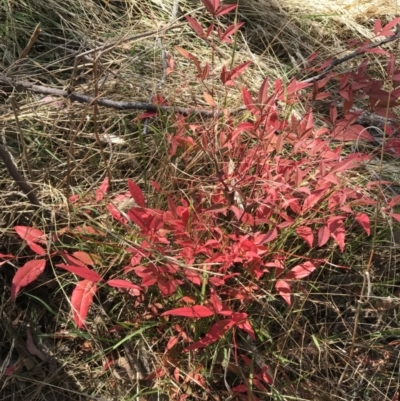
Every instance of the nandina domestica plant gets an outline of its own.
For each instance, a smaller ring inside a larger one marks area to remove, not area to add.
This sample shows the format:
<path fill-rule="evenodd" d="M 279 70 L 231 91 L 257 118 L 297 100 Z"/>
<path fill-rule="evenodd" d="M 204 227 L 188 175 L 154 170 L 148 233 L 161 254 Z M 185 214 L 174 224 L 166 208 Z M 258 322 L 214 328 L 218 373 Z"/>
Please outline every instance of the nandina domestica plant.
<path fill-rule="evenodd" d="M 189 183 L 175 183 L 184 195 L 170 194 L 154 181 L 153 186 L 166 206 L 162 209 L 153 208 L 137 182 L 127 180 L 128 192 L 106 201 L 106 209 L 127 238 L 135 237 L 126 248 L 130 263 L 112 277 L 97 271 L 99 256 L 80 251 L 71 253 L 55 249 L 45 234 L 35 228 L 19 226 L 13 228 L 38 257 L 19 268 L 13 279 L 11 297 L 13 302 L 21 289 L 35 280 L 45 270 L 47 258 L 62 257 L 65 262 L 54 265 L 81 278 L 70 296 L 74 320 L 78 328 L 83 328 L 95 295 L 101 286 L 125 290 L 139 302 L 143 302 L 149 293 L 160 306 L 154 313 L 162 324 L 170 323 L 174 330 L 166 346 L 166 355 L 176 346 L 179 338 L 185 352 L 204 349 L 220 341 L 229 341 L 238 355 L 238 341 L 243 334 L 256 341 L 258 327 L 247 310 L 250 303 L 268 294 L 277 294 L 284 304 L 291 305 L 298 292 L 299 282 L 332 263 L 327 256 L 333 247 L 345 252 L 350 225 L 355 221 L 367 236 L 371 233 L 370 212 L 379 204 L 370 191 L 353 180 L 352 172 L 371 159 L 372 155 L 359 152 L 348 152 L 342 142 L 376 141 L 357 121 L 357 111 L 352 110 L 355 98 L 366 97 L 377 113 L 387 112 L 387 108 L 397 105 L 398 90 L 384 91 L 381 84 L 367 75 L 367 63 L 362 63 L 356 73 L 336 74 L 331 71 L 313 82 L 302 82 L 295 79 L 285 84 L 279 79 L 272 82 L 267 76 L 255 96 L 244 84 L 240 88 L 241 100 L 246 109 L 246 117 L 239 123 L 218 101 L 209 86 L 205 84 L 204 100 L 215 112 L 214 119 L 193 123 L 191 117 L 180 115 L 168 117 L 176 132 L 167 134 L 168 153 L 171 161 L 179 159 L 189 166 L 200 153 L 208 163 Z M 187 21 L 196 35 L 209 43 L 211 52 L 215 51 L 215 42 L 233 43 L 231 39 L 244 24 L 236 23 L 225 29 L 215 28 L 218 18 L 236 9 L 236 5 L 222 5 L 216 0 L 202 0 L 214 20 L 206 29 L 195 17 L 188 16 Z M 317 127 L 312 107 L 300 118 L 285 116 L 281 108 L 308 99 L 327 99 L 331 94 L 325 88 L 330 81 L 337 81 L 343 102 L 342 110 L 336 104 L 331 107 L 324 126 Z M 217 80 L 228 90 L 239 85 L 240 79 L 251 66 L 250 61 L 232 67 L 223 65 L 219 74 L 211 63 L 202 66 L 197 56 L 180 47 L 176 47 L 177 53 L 194 64 L 199 81 Z M 244 399 L 250 396 L 252 386 L 262 391 L 274 381 L 267 365 L 231 389 Z M 106 178 L 97 190 L 93 199 L 75 196 L 69 200 L 79 203 L 80 210 L 97 209 L 104 214 L 104 201 L 109 182 Z M 384 150 L 399 156 L 394 124 L 387 127 L 388 140 Z M 384 216 L 400 221 L 400 215 L 392 211 L 400 202 L 397 195 L 385 205 L 381 205 Z M 389 58 L 388 74 L 394 85 L 399 81 L 399 71 L 395 68 L 393 58 Z M 125 198 L 132 198 L 137 205 L 124 212 L 117 206 Z M 172 324 L 179 319 L 194 322 L 190 330 Z M 390 35 L 393 25 L 382 28 L 376 27 L 375 34 Z M 250 368 L 252 362 L 242 353 L 239 358 Z M 70 229 L 75 238 L 83 236 L 83 230 Z M 169 70 L 173 77 L 174 64 L 170 58 Z M 325 67 L 312 67 L 316 73 Z M 196 380 L 202 383 L 199 372 Z"/>

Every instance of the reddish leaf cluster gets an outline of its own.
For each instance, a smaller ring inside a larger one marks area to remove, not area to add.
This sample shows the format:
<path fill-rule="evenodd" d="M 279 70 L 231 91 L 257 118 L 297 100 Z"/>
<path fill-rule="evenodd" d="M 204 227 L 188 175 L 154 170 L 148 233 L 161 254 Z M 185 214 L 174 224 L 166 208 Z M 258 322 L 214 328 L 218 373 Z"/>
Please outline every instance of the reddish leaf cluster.
<path fill-rule="evenodd" d="M 244 303 L 259 295 L 260 287 L 274 289 L 290 306 L 293 293 L 293 282 L 306 278 L 327 261 L 305 256 L 309 249 L 327 247 L 329 241 L 344 253 L 349 225 L 355 221 L 369 236 L 371 231 L 367 209 L 378 205 L 367 193 L 375 186 L 357 187 L 350 183 L 351 172 L 372 157 L 361 153 L 343 154 L 343 146 L 332 145 L 332 139 L 343 141 L 376 141 L 364 128 L 356 123 L 358 112 L 351 111 L 356 97 L 367 97 L 375 113 L 388 116 L 388 108 L 398 105 L 399 88 L 389 91 L 366 73 L 367 63 L 362 63 L 356 73 L 332 74 L 312 84 L 292 80 L 285 88 L 279 79 L 272 83 L 266 77 L 255 99 L 246 87 L 241 88 L 242 101 L 251 117 L 238 124 L 227 116 L 222 124 L 209 127 L 194 124 L 184 115 L 174 115 L 175 133 L 167 136 L 170 157 L 180 156 L 183 162 L 191 165 L 193 155 L 206 154 L 212 160 L 213 170 L 200 178 L 204 185 L 191 188 L 191 198 L 177 199 L 167 195 L 165 210 L 150 208 L 138 183 L 128 180 L 128 192 L 105 202 L 108 212 L 129 233 L 133 228 L 138 237 L 137 245 L 126 249 L 131 259 L 120 278 L 113 277 L 106 279 L 95 269 L 101 257 L 80 251 L 70 254 L 64 251 L 52 251 L 52 243 L 41 230 L 17 225 L 15 231 L 39 258 L 31 260 L 18 269 L 12 282 L 11 297 L 13 302 L 21 289 L 34 281 L 44 271 L 47 257 L 61 256 L 65 262 L 55 266 L 80 278 L 71 295 L 74 320 L 78 327 L 82 327 L 99 286 L 104 285 L 125 291 L 138 298 L 150 287 L 158 289 L 162 297 L 174 295 L 180 286 L 183 294 L 181 301 L 191 305 L 168 310 L 161 314 L 166 320 L 177 316 L 192 319 L 210 319 L 210 327 L 203 337 L 194 342 L 178 324 L 166 347 L 166 353 L 177 345 L 179 338 L 185 343 L 185 352 L 208 346 L 238 328 L 254 339 L 255 335 L 248 314 L 242 311 Z M 282 104 L 290 105 L 307 98 L 315 100 L 327 99 L 331 94 L 323 89 L 330 80 L 338 81 L 340 95 L 343 99 L 342 111 L 331 105 L 326 127 L 315 128 L 313 111 L 309 110 L 303 117 L 285 119 L 280 111 Z M 94 203 L 103 211 L 104 199 L 109 187 L 107 178 L 95 192 L 94 197 L 81 198 L 75 194 L 70 200 L 89 212 Z M 236 85 L 235 81 L 251 64 L 247 62 L 227 70 L 224 65 L 218 78 L 227 87 Z M 203 67 L 197 57 L 180 47 L 175 47 L 179 54 L 194 63 L 199 81 L 209 79 L 212 69 L 207 62 Z M 202 0 L 207 11 L 216 18 L 234 10 L 237 5 L 221 5 L 219 0 Z M 207 41 L 216 33 L 212 22 L 205 31 L 199 21 L 189 15 L 186 20 L 197 35 Z M 386 150 L 400 156 L 400 141 L 394 136 L 396 128 L 388 126 Z M 264 383 L 271 384 L 272 378 L 267 368 L 254 374 L 252 385 L 264 391 Z M 400 203 L 400 196 L 396 196 L 381 208 L 383 214 L 400 222 L 400 214 L 394 213 L 392 209 Z M 227 43 L 243 24 L 239 23 L 217 31 L 218 40 Z M 388 65 L 388 75 L 395 87 L 400 80 L 400 73 L 391 56 Z M 183 283 L 188 283 L 204 290 L 200 300 L 184 292 Z M 391 36 L 394 21 L 383 28 L 378 21 L 374 30 L 376 35 Z M 90 227 L 76 227 L 74 235 L 102 234 Z M 250 386 L 241 384 L 232 389 L 244 399 Z M 287 241 L 295 243 L 300 255 L 294 255 L 282 246 Z M 130 198 L 137 204 L 125 212 L 118 205 Z M 219 107 L 211 94 L 204 92 L 205 101 L 214 109 Z M 0 265 L 14 256 L 0 254 Z M 174 60 L 169 58 L 169 73 L 174 71 Z M 161 300 L 154 309 L 155 316 L 163 306 Z M 321 71 L 329 65 L 328 61 L 313 71 Z M 163 194 L 158 183 L 153 182 L 154 189 Z M 241 355 L 244 363 L 250 365 L 248 357 Z M 165 98 L 158 96 L 158 103 L 165 103 Z M 196 381 L 201 382 L 202 376 L 197 372 Z M 179 383 L 179 370 L 174 373 Z M 157 113 L 140 116 L 147 118 Z"/>
<path fill-rule="evenodd" d="M 84 321 L 87 315 L 97 289 L 97 283 L 103 282 L 103 278 L 94 270 L 88 267 L 98 264 L 100 258 L 96 255 L 80 251 L 74 252 L 71 255 L 64 251 L 51 251 L 51 245 L 46 236 L 41 230 L 25 226 L 15 226 L 14 229 L 21 238 L 24 239 L 33 252 L 42 257 L 47 256 L 47 252 L 37 244 L 39 242 L 47 245 L 50 250 L 49 257 L 53 258 L 60 255 L 68 264 L 59 263 L 55 266 L 71 273 L 84 280 L 78 282 L 72 293 L 71 299 L 74 321 L 79 328 L 84 326 Z M 11 293 L 11 300 L 14 302 L 20 290 L 33 282 L 44 272 L 46 265 L 46 258 L 29 260 L 23 266 L 19 268 L 12 280 Z M 141 294 L 142 288 L 124 279 L 109 279 L 105 283 L 111 287 L 127 290 L 130 295 L 137 296 Z M 102 199 L 108 187 L 108 178 L 100 186 L 96 193 L 96 199 Z M 11 255 L 0 255 L 1 258 L 8 260 L 14 257 Z M 60 230 L 59 235 L 65 232 L 65 230 Z"/>

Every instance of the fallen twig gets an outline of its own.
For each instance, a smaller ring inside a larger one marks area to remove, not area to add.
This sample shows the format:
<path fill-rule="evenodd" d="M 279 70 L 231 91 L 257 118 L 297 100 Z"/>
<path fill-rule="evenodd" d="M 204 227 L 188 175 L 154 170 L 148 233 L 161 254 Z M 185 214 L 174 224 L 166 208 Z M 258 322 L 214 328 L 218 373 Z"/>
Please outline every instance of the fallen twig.
<path fill-rule="evenodd" d="M 33 92 L 38 93 L 67 98 L 76 102 L 91 104 L 96 100 L 97 104 L 104 107 L 117 109 L 118 110 L 141 110 L 149 112 L 156 112 L 160 111 L 181 113 L 179 114 L 188 115 L 193 114 L 205 117 L 216 117 L 221 116 L 224 112 L 219 112 L 195 108 L 189 108 L 173 106 L 165 106 L 142 102 L 116 101 L 104 98 L 96 98 L 74 92 L 70 93 L 68 91 L 35 84 L 27 81 L 15 81 L 10 79 L 5 76 L 0 74 L 0 83 L 3 83 L 14 88 L 20 88 L 29 90 Z M 242 108 L 228 111 L 229 114 L 245 109 L 244 107 Z"/>
<path fill-rule="evenodd" d="M 26 181 L 15 165 L 9 153 L 5 147 L 0 144 L 0 157 L 3 161 L 8 171 L 22 191 L 26 194 L 31 204 L 39 206 L 41 205 L 35 194 L 33 189 Z"/>

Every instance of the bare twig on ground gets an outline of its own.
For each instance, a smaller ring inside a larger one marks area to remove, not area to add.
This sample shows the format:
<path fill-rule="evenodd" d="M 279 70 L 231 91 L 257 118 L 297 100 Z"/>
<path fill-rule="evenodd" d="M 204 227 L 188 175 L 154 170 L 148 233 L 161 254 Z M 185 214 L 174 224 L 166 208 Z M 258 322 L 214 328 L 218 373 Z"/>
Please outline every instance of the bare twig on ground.
<path fill-rule="evenodd" d="M 0 157 L 3 161 L 8 171 L 18 185 L 21 189 L 27 196 L 31 204 L 39 206 L 41 205 L 35 194 L 33 189 L 26 181 L 15 165 L 8 151 L 4 146 L 0 144 Z"/>
<path fill-rule="evenodd" d="M 194 114 L 200 115 L 204 117 L 210 117 L 221 116 L 222 112 L 218 112 L 202 109 L 190 108 L 171 106 L 165 106 L 141 102 L 119 101 L 115 101 L 103 98 L 96 99 L 98 105 L 109 108 L 113 108 L 119 110 L 142 110 L 150 112 L 156 112 L 160 111 L 181 113 L 185 115 Z M 0 83 L 16 88 L 25 89 L 38 93 L 67 98 L 82 103 L 93 104 L 96 98 L 78 93 L 70 93 L 64 90 L 38 85 L 34 83 L 26 81 L 14 81 L 0 74 Z M 237 111 L 243 110 L 246 108 L 242 108 L 233 110 L 227 112 L 231 114 Z"/>

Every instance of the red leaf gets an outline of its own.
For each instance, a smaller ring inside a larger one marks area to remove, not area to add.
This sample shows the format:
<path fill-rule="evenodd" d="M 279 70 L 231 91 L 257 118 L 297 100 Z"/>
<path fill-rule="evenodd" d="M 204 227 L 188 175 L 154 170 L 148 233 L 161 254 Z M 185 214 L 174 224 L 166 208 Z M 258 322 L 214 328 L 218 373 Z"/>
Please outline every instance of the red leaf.
<path fill-rule="evenodd" d="M 223 33 L 221 38 L 222 42 L 230 42 L 231 44 L 231 40 L 227 38 L 235 33 L 240 27 L 244 25 L 243 21 L 242 23 L 234 24 L 228 27 Z"/>
<path fill-rule="evenodd" d="M 126 280 L 120 279 L 114 279 L 112 280 L 108 280 L 107 283 L 109 286 L 117 288 L 128 289 L 130 294 L 138 297 L 143 290 L 141 287 Z"/>
<path fill-rule="evenodd" d="M 243 393 L 248 391 L 248 385 L 243 384 L 239 384 L 241 385 L 238 385 L 232 388 L 232 389 L 234 392 Z M 254 398 L 254 396 L 251 397 Z"/>
<path fill-rule="evenodd" d="M 389 60 L 387 64 L 387 76 L 389 80 L 392 80 L 394 75 L 396 71 L 396 64 L 394 56 L 391 54 L 389 58 Z"/>
<path fill-rule="evenodd" d="M 324 192 L 318 191 L 318 193 L 313 193 L 305 198 L 302 208 L 302 211 L 303 213 L 310 210 L 311 209 L 316 205 L 325 194 Z"/>
<path fill-rule="evenodd" d="M 109 368 L 115 364 L 115 362 L 112 357 L 113 356 L 108 356 L 105 363 L 104 363 L 102 371 L 104 372 L 108 370 Z"/>
<path fill-rule="evenodd" d="M 332 103 L 330 106 L 330 121 L 332 125 L 334 125 L 336 121 L 337 117 L 338 114 L 337 109 Z"/>
<path fill-rule="evenodd" d="M 71 298 L 71 304 L 73 308 L 73 314 L 74 320 L 78 328 L 81 328 L 88 313 L 90 307 L 92 303 L 97 287 L 95 282 L 87 280 L 83 280 L 78 283 L 73 291 Z"/>
<path fill-rule="evenodd" d="M 105 197 L 103 196 L 107 193 L 109 186 L 109 179 L 107 176 L 100 185 L 95 194 L 96 198 L 96 201 L 100 201 Z"/>
<path fill-rule="evenodd" d="M 10 260 L 14 259 L 14 256 L 10 254 L 1 254 L 0 252 L 0 258 L 4 259 L 6 260 L 0 261 L 0 266 L 7 263 Z"/>
<path fill-rule="evenodd" d="M 141 114 L 136 118 L 138 118 L 142 120 L 147 120 L 145 119 L 156 117 L 158 113 L 157 111 L 147 111 Z"/>
<path fill-rule="evenodd" d="M 189 304 L 193 304 L 197 302 L 191 297 L 187 296 L 184 296 L 179 300 L 185 302 Z"/>
<path fill-rule="evenodd" d="M 344 252 L 345 240 L 345 230 L 343 220 L 342 220 L 335 218 L 332 218 L 328 219 L 328 227 L 331 235 L 338 245 L 341 251 Z"/>
<path fill-rule="evenodd" d="M 316 265 L 309 261 L 307 261 L 292 268 L 284 278 L 284 280 L 298 280 L 306 277 L 310 275 L 317 267 Z"/>
<path fill-rule="evenodd" d="M 77 259 L 63 251 L 64 252 L 60 252 L 62 257 L 69 265 L 76 265 L 82 267 L 86 267 L 84 263 L 78 259 Z"/>
<path fill-rule="evenodd" d="M 400 204 L 400 195 L 397 195 L 395 196 L 389 201 L 388 206 L 391 208 L 395 207 L 396 205 Z"/>
<path fill-rule="evenodd" d="M 73 256 L 74 257 L 86 265 L 92 266 L 93 265 L 96 263 L 96 259 L 98 259 L 98 256 L 97 258 L 93 255 L 81 251 L 77 251 L 72 254 Z"/>
<path fill-rule="evenodd" d="M 355 217 L 356 221 L 363 227 L 369 237 L 370 234 L 370 221 L 368 216 L 364 213 L 357 213 Z"/>
<path fill-rule="evenodd" d="M 142 217 L 141 210 L 137 208 L 131 208 L 127 213 L 132 222 L 133 222 L 139 226 L 142 230 L 146 229 L 146 223 L 143 219 Z"/>
<path fill-rule="evenodd" d="M 275 227 L 271 229 L 264 234 L 257 237 L 257 244 L 262 244 L 266 243 L 271 242 L 276 239 L 278 235 L 278 231 L 276 227 Z"/>
<path fill-rule="evenodd" d="M 203 30 L 203 29 L 197 20 L 189 16 L 186 16 L 186 18 L 188 22 L 192 28 L 198 35 L 201 38 L 205 38 L 206 36 Z"/>
<path fill-rule="evenodd" d="M 38 242 L 44 244 L 46 243 L 46 236 L 41 230 L 34 228 L 26 226 L 15 226 L 14 229 L 20 237 L 28 242 Z"/>
<path fill-rule="evenodd" d="M 178 336 L 174 336 L 170 338 L 166 346 L 166 350 L 164 351 L 167 351 L 171 349 L 177 344 L 179 339 L 178 340 Z"/>
<path fill-rule="evenodd" d="M 209 331 L 205 336 L 205 337 L 184 349 L 184 352 L 205 347 L 217 341 L 222 338 L 225 333 L 237 323 L 234 319 L 227 319 L 226 320 L 222 320 L 216 323 L 211 327 Z"/>
<path fill-rule="evenodd" d="M 14 302 L 18 293 L 20 289 L 28 285 L 37 279 L 44 270 L 45 269 L 46 261 L 43 259 L 36 260 L 32 260 L 27 262 L 20 268 L 18 270 L 14 276 L 12 281 L 11 290 L 11 301 Z"/>
<path fill-rule="evenodd" d="M 368 160 L 369 156 L 365 155 L 357 154 L 353 154 L 349 156 L 343 161 L 338 163 L 337 162 L 334 166 L 330 171 L 329 173 L 332 174 L 335 172 L 342 172 L 351 169 L 355 168 L 361 163 L 364 161 Z"/>
<path fill-rule="evenodd" d="M 383 27 L 382 31 L 385 31 L 380 33 L 382 34 L 380 35 L 383 35 L 384 32 L 385 34 L 384 36 L 390 36 L 394 35 L 394 32 L 392 32 L 388 31 L 396 25 L 396 24 L 400 23 L 400 17 L 397 17 L 391 21 L 385 26 Z"/>
<path fill-rule="evenodd" d="M 128 185 L 129 191 L 132 196 L 132 198 L 136 201 L 137 205 L 141 207 L 145 207 L 145 198 L 142 191 L 139 186 L 130 179 L 128 179 Z"/>
<path fill-rule="evenodd" d="M 193 55 L 184 49 L 178 46 L 175 46 L 175 48 L 183 57 L 187 59 L 191 59 Z"/>
<path fill-rule="evenodd" d="M 374 34 L 378 36 L 380 31 L 381 31 L 382 27 L 381 22 L 382 21 L 378 18 L 375 23 L 374 26 Z"/>
<path fill-rule="evenodd" d="M 265 104 L 268 98 L 268 97 L 269 77 L 267 76 L 263 82 L 259 90 L 258 95 L 258 101 L 260 105 L 261 105 Z"/>
<path fill-rule="evenodd" d="M 333 130 L 332 135 L 333 139 L 340 141 L 353 141 L 362 140 L 371 142 L 375 142 L 374 137 L 370 134 L 366 128 L 362 126 L 357 124 L 353 124 L 353 125 L 346 127 L 339 125 Z"/>
<path fill-rule="evenodd" d="M 10 254 L 4 254 L 0 253 L 0 258 L 13 259 L 14 257 L 14 255 Z"/>
<path fill-rule="evenodd" d="M 37 254 L 41 256 L 42 256 L 46 255 L 46 251 L 39 245 L 34 242 L 28 241 L 27 240 L 27 244 L 30 248 L 33 251 Z"/>
<path fill-rule="evenodd" d="M 264 366 L 262 369 L 261 376 L 262 374 L 262 379 L 268 384 L 273 384 L 273 375 L 271 370 L 269 366 Z"/>
<path fill-rule="evenodd" d="M 202 0 L 202 2 L 209 13 L 213 15 L 214 16 L 220 4 L 220 0 Z"/>
<path fill-rule="evenodd" d="M 394 213 L 390 213 L 389 215 L 399 222 L 400 222 L 400 214 Z"/>
<path fill-rule="evenodd" d="M 94 282 L 98 282 L 102 280 L 101 276 L 96 272 L 85 267 L 69 265 L 61 264 L 56 264 L 57 267 L 61 268 L 70 272 L 80 277 Z"/>
<path fill-rule="evenodd" d="M 202 81 L 203 79 L 203 81 L 207 79 L 209 75 L 210 71 L 210 68 L 209 63 L 206 63 L 202 72 L 201 76 L 200 77 Z"/>
<path fill-rule="evenodd" d="M 202 278 L 198 273 L 193 271 L 185 270 L 184 273 L 185 277 L 190 281 L 196 285 L 200 286 L 202 282 Z"/>
<path fill-rule="evenodd" d="M 211 289 L 211 293 L 210 300 L 213 307 L 216 313 L 227 316 L 229 316 L 233 313 L 231 309 L 222 303 L 215 291 L 216 290 Z"/>
<path fill-rule="evenodd" d="M 11 365 L 13 366 L 8 366 L 4 371 L 4 375 L 7 376 L 11 376 L 14 371 L 16 367 L 15 365 Z"/>
<path fill-rule="evenodd" d="M 161 189 L 160 185 L 156 181 L 152 180 L 151 182 L 156 191 L 160 191 Z"/>
<path fill-rule="evenodd" d="M 314 238 L 312 230 L 310 227 L 303 226 L 299 226 L 301 227 L 296 228 L 296 233 L 302 238 L 306 241 L 310 248 L 312 248 L 314 240 Z"/>
<path fill-rule="evenodd" d="M 225 4 L 227 5 L 223 5 L 220 7 L 215 15 L 217 17 L 219 17 L 228 13 L 235 9 L 238 6 L 235 4 L 231 4 L 233 5 Z"/>
<path fill-rule="evenodd" d="M 279 279 L 281 280 L 277 280 L 275 287 L 277 291 L 277 292 L 290 306 L 291 302 L 291 289 L 289 283 L 286 282 L 286 281 Z"/>
<path fill-rule="evenodd" d="M 75 203 L 80 199 L 80 195 L 73 195 L 69 197 L 69 200 L 71 203 Z"/>
<path fill-rule="evenodd" d="M 241 357 L 248 368 L 249 367 L 250 367 L 252 363 L 251 359 L 245 355 L 242 354 Z"/>
<path fill-rule="evenodd" d="M 250 61 L 248 62 L 246 62 L 235 67 L 231 70 L 229 74 L 229 78 L 232 80 L 240 75 L 251 63 Z"/>
<path fill-rule="evenodd" d="M 254 331 L 250 323 L 249 323 L 247 319 L 245 322 L 240 322 L 242 323 L 237 324 L 237 327 L 241 329 L 247 333 L 254 341 L 256 338 Z"/>
<path fill-rule="evenodd" d="M 318 232 L 318 246 L 322 247 L 322 246 L 326 244 L 329 239 L 330 235 L 330 233 L 329 228 L 325 225 L 321 227 Z"/>
<path fill-rule="evenodd" d="M 167 277 L 169 278 L 163 279 L 159 278 L 157 281 L 158 286 L 163 295 L 166 296 L 173 295 L 171 294 L 175 293 L 177 287 L 179 283 L 177 280 L 173 280 L 172 277 Z"/>
<path fill-rule="evenodd" d="M 245 87 L 243 85 L 242 90 L 242 94 L 243 102 L 248 110 L 254 113 L 258 113 L 260 111 L 255 106 L 252 98 L 251 95 Z M 223 82 L 224 84 L 226 83 L 224 82 Z"/>
<path fill-rule="evenodd" d="M 208 104 L 212 107 L 216 107 L 217 106 L 212 96 L 206 92 L 203 93 L 204 98 Z"/>
<path fill-rule="evenodd" d="M 230 80 L 229 77 L 225 64 L 222 68 L 220 76 L 220 79 L 223 84 L 227 86 L 231 86 L 234 85 L 233 81 Z"/>
<path fill-rule="evenodd" d="M 161 316 L 165 316 L 170 315 L 187 317 L 194 318 L 200 318 L 212 316 L 215 314 L 212 310 L 204 306 L 200 305 L 194 305 L 196 306 L 178 308 L 162 313 Z"/>
<path fill-rule="evenodd" d="M 206 37 L 208 38 L 210 35 L 214 30 L 214 22 L 212 22 L 209 26 L 206 32 Z M 206 61 L 206 66 L 205 68 L 209 69 L 209 66 L 207 62 Z M 203 79 L 205 79 L 204 77 Z"/>
<path fill-rule="evenodd" d="M 311 86 L 313 84 L 303 82 L 299 82 L 295 79 L 293 79 L 286 88 L 284 95 L 289 95 L 297 92 L 304 88 Z"/>
<path fill-rule="evenodd" d="M 123 225 L 125 225 L 127 224 L 127 220 L 123 217 L 122 216 L 121 212 L 113 205 L 109 203 L 108 205 L 107 203 L 107 208 L 113 218 L 118 221 Z"/>

